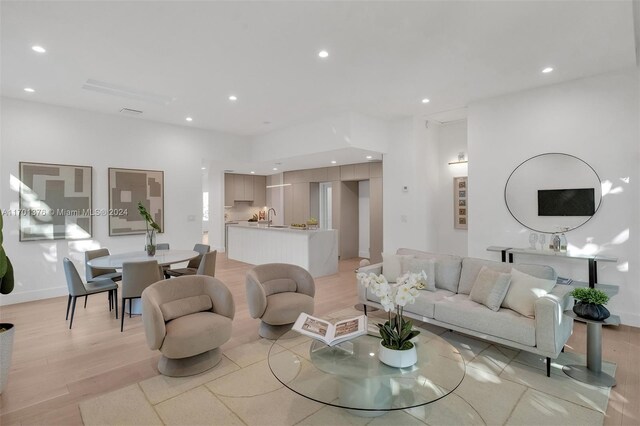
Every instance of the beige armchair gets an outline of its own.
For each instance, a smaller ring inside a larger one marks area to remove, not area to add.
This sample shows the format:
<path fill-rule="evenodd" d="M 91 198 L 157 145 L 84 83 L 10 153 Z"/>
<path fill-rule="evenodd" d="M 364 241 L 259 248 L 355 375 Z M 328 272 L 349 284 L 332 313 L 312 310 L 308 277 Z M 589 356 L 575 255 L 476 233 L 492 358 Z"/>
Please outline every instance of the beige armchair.
<path fill-rule="evenodd" d="M 162 354 L 157 369 L 164 375 L 179 377 L 198 374 L 215 366 L 221 359 L 219 347 L 230 339 L 235 307 L 231 291 L 219 280 L 209 276 L 191 275 L 158 282 L 146 288 L 142 294 L 143 308 L 142 318 L 148 347 L 153 350 L 158 349 Z"/>
<path fill-rule="evenodd" d="M 270 339 L 276 339 L 290 329 L 300 313 L 313 314 L 314 306 L 315 285 L 312 276 L 304 269 L 296 265 L 277 263 L 256 266 L 247 273 L 246 279 L 247 301 L 252 318 L 260 318 L 261 322 L 258 335 Z"/>

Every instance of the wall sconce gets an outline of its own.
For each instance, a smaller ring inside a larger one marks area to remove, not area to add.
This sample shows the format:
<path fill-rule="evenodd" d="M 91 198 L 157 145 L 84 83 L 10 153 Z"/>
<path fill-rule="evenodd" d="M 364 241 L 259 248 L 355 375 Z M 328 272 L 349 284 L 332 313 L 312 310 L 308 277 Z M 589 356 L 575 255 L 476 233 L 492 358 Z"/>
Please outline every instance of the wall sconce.
<path fill-rule="evenodd" d="M 457 161 L 453 161 L 448 163 L 449 165 L 460 164 L 468 163 L 468 160 L 467 160 L 464 152 L 459 152 Z"/>

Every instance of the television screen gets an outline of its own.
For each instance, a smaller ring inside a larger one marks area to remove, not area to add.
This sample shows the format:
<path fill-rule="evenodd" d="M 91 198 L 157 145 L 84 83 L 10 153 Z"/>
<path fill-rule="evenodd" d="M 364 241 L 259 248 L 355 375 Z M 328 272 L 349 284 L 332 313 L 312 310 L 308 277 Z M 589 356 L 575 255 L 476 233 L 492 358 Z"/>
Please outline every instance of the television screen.
<path fill-rule="evenodd" d="M 538 190 L 538 216 L 592 216 L 595 212 L 595 192 L 594 188 L 579 188 L 575 189 Z"/>

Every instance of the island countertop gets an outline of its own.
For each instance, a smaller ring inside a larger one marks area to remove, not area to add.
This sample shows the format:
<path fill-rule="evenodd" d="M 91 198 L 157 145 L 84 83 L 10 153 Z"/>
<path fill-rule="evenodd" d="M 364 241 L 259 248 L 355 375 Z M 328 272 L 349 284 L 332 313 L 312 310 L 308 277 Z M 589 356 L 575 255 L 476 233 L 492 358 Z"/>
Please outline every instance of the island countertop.
<path fill-rule="evenodd" d="M 298 265 L 306 269 L 315 277 L 337 273 L 338 267 L 338 235 L 337 230 L 329 229 L 301 229 L 273 226 L 269 227 L 265 224 L 248 225 L 242 224 L 229 224 L 227 231 L 228 258 L 256 265 L 271 263 L 286 263 Z"/>

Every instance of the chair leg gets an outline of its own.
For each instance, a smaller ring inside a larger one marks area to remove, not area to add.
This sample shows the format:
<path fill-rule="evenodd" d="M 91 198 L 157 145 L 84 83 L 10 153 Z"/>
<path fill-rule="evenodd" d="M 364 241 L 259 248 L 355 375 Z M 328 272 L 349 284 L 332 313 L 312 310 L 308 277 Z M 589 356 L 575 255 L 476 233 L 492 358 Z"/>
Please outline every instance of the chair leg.
<path fill-rule="evenodd" d="M 546 373 L 547 377 L 550 377 L 551 361 L 550 357 L 546 357 Z"/>
<path fill-rule="evenodd" d="M 126 301 L 123 297 L 122 301 L 121 324 L 121 332 L 123 332 L 124 319 L 125 315 L 125 305 Z"/>
<path fill-rule="evenodd" d="M 365 304 L 363 304 L 363 307 L 364 315 L 367 316 L 367 305 Z"/>
<path fill-rule="evenodd" d="M 84 306 L 85 310 L 86 309 L 88 297 L 88 295 L 85 295 Z"/>
<path fill-rule="evenodd" d="M 69 311 L 70 309 L 72 296 L 70 294 L 68 297 L 68 300 L 66 312 L 66 316 L 65 320 L 68 320 L 69 316 Z"/>
<path fill-rule="evenodd" d="M 113 299 L 115 307 L 115 316 L 117 320 L 118 318 L 118 311 L 117 294 L 117 290 L 114 290 Z"/>
<path fill-rule="evenodd" d="M 134 299 L 129 299 L 129 317 L 132 318 L 132 300 Z"/>
<path fill-rule="evenodd" d="M 110 290 L 108 291 L 108 295 L 109 311 L 113 310 L 112 309 L 112 290 Z"/>
<path fill-rule="evenodd" d="M 71 330 L 74 317 L 75 310 L 76 304 L 77 296 L 75 296 L 73 297 L 72 306 L 71 317 L 69 329 Z"/>

